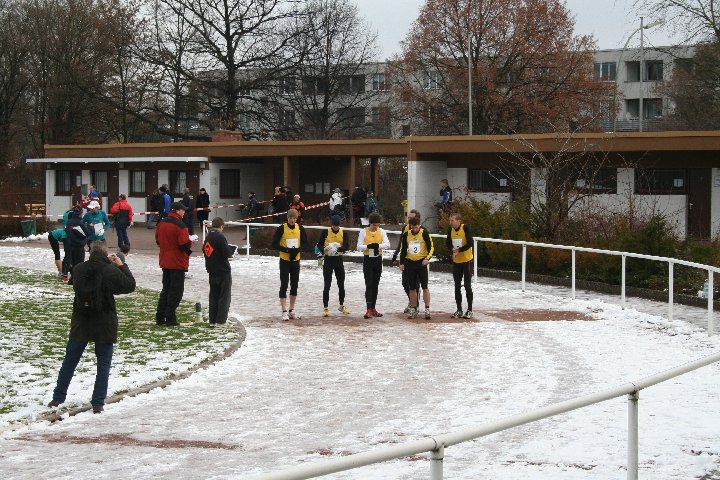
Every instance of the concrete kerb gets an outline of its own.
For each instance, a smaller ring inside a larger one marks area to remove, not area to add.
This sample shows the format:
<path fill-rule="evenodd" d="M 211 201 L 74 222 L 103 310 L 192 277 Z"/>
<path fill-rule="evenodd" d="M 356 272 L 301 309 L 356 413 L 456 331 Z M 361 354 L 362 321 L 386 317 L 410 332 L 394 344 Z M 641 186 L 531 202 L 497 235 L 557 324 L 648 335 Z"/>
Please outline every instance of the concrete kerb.
<path fill-rule="evenodd" d="M 182 372 L 170 375 L 169 377 L 116 395 L 111 396 L 106 399 L 106 405 L 118 402 L 128 397 L 133 397 L 143 393 L 147 393 L 157 388 L 164 388 L 174 382 L 188 377 L 194 373 L 217 363 L 233 354 L 240 348 L 246 337 L 247 332 L 243 324 L 236 318 L 231 316 L 224 328 L 233 328 L 237 330 L 238 334 L 238 339 L 227 347 L 221 352 L 203 361 L 194 367 Z M 83 412 L 92 410 L 92 405 L 85 404 L 81 406 L 68 408 L 42 415 L 39 419 L 53 423 L 62 420 L 66 414 L 69 416 L 73 416 Z M 14 427 L 11 427 L 3 430 L 13 430 L 24 426 L 24 424 L 19 424 Z"/>

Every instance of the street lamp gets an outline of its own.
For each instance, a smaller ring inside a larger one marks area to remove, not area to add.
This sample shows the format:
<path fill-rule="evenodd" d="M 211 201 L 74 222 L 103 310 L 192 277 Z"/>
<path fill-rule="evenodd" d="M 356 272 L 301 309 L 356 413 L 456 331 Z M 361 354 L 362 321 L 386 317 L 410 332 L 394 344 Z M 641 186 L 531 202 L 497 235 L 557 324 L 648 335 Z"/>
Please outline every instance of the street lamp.
<path fill-rule="evenodd" d="M 645 71 L 644 58 L 644 30 L 660 25 L 665 22 L 663 20 L 659 19 L 647 25 L 643 25 L 643 17 L 640 17 L 640 81 L 639 104 L 639 132 L 643 132 L 643 119 L 644 113 L 643 108 Z"/>
<path fill-rule="evenodd" d="M 656 27 L 664 23 L 664 20 L 659 19 L 647 25 L 643 25 L 643 17 L 640 17 L 640 28 L 635 30 L 630 34 L 621 51 L 616 69 L 615 90 L 614 98 L 617 98 L 617 84 L 620 80 L 621 76 L 622 59 L 632 38 L 639 32 L 641 33 L 640 64 L 640 77 L 639 116 L 639 131 L 642 131 L 643 86 L 644 40 L 643 30 Z M 617 115 L 614 115 L 613 132 L 616 132 Z"/>

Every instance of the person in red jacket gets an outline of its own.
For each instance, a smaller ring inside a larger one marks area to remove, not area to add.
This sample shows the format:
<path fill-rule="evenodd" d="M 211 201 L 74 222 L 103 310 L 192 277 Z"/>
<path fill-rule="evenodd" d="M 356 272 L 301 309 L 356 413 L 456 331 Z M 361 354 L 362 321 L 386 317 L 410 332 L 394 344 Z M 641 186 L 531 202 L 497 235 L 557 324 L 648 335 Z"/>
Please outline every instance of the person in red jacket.
<path fill-rule="evenodd" d="M 305 209 L 305 204 L 301 200 L 299 194 L 295 194 L 289 206 L 289 209 L 295 209 L 298 214 L 297 221 L 298 223 L 302 222 L 303 216 Z"/>
<path fill-rule="evenodd" d="M 110 212 L 113 216 L 114 224 L 118 239 L 118 247 L 124 255 L 129 252 L 130 244 L 127 233 L 128 226 L 132 224 L 134 214 L 131 206 L 125 194 L 120 194 L 118 202 L 117 202 L 111 207 Z"/>
<path fill-rule="evenodd" d="M 163 272 L 162 281 L 162 288 L 156 310 L 156 323 L 160 325 L 175 326 L 179 325 L 176 314 L 176 310 L 184 294 L 185 273 L 189 270 L 189 258 L 191 253 L 191 242 L 188 229 L 183 220 L 185 206 L 179 202 L 173 202 L 170 208 L 170 213 L 157 224 L 155 235 L 156 242 L 159 247 L 159 264 Z"/>

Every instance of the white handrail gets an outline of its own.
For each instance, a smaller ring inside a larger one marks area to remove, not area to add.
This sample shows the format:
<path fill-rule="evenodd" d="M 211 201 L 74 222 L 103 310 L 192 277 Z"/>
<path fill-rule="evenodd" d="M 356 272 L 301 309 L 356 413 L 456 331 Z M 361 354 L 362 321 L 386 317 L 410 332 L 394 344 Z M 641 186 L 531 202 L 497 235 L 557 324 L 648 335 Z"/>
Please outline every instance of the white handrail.
<path fill-rule="evenodd" d="M 672 322 L 674 315 L 674 265 L 681 265 L 708 271 L 708 322 L 707 329 L 709 337 L 714 334 L 715 326 L 713 308 L 713 273 L 720 273 L 720 268 L 695 262 L 667 257 L 621 251 L 534 242 L 484 237 L 473 237 L 475 253 L 479 242 L 508 244 L 521 246 L 521 291 L 526 292 L 527 258 L 527 247 L 551 248 L 571 251 L 572 261 L 571 298 L 575 298 L 576 267 L 575 260 L 576 252 L 594 253 L 607 255 L 620 256 L 622 265 L 621 278 L 621 307 L 625 309 L 626 299 L 626 261 L 627 257 L 664 262 L 668 263 L 669 278 L 668 299 L 668 319 Z M 250 255 L 250 227 L 277 227 L 281 224 L 232 222 L 225 223 L 246 226 L 246 255 Z M 477 281 L 477 255 L 474 255 L 473 264 L 473 273 L 474 281 Z M 328 226 L 313 226 L 303 225 L 307 229 L 326 229 Z M 386 230 L 387 234 L 400 235 L 403 231 Z M 348 227 L 343 229 L 347 231 L 360 232 L 360 228 Z M 430 234 L 435 238 L 446 238 L 445 234 Z"/>
<path fill-rule="evenodd" d="M 443 480 L 442 463 L 445 448 L 529 423 L 616 398 L 623 395 L 628 395 L 628 455 L 627 476 L 628 480 L 637 479 L 638 471 L 638 414 L 639 392 L 644 389 L 711 364 L 720 361 L 720 352 L 641 379 L 587 395 L 575 398 L 527 412 L 477 426 L 453 432 L 335 459 L 292 467 L 274 472 L 247 476 L 245 480 L 298 480 L 311 478 L 428 452 L 432 453 L 430 480 Z"/>

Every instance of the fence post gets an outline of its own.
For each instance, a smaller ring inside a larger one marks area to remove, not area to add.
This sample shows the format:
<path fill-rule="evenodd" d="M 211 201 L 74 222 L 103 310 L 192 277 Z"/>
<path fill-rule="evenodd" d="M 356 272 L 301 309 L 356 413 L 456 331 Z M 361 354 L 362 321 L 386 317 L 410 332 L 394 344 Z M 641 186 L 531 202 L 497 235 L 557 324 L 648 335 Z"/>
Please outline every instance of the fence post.
<path fill-rule="evenodd" d="M 674 299 L 674 262 L 669 261 L 669 275 L 668 296 L 669 294 L 668 303 L 669 301 L 668 309 L 669 321 L 671 322 L 673 321 Z"/>
<path fill-rule="evenodd" d="M 523 242 L 522 245 L 522 254 L 521 277 L 521 288 L 524 293 L 525 291 L 526 269 L 526 260 L 527 246 L 525 242 Z"/>
<path fill-rule="evenodd" d="M 713 303 L 714 284 L 713 286 L 714 278 L 713 271 L 710 269 L 708 269 L 708 292 L 707 296 L 708 304 L 708 336 L 714 336 L 714 307 Z"/>
<path fill-rule="evenodd" d="M 622 309 L 625 309 L 626 303 L 626 256 L 623 254 L 621 258 L 622 259 L 621 276 L 621 303 Z"/>
<path fill-rule="evenodd" d="M 246 257 L 250 257 L 250 225 L 246 223 Z"/>
<path fill-rule="evenodd" d="M 444 446 L 440 445 L 436 450 L 431 450 L 430 475 L 430 480 L 443 480 L 443 468 L 444 450 Z"/>
<path fill-rule="evenodd" d="M 571 298 L 574 300 L 576 297 L 575 291 L 576 285 L 576 251 L 573 247 L 571 250 L 572 259 L 571 278 Z"/>
<path fill-rule="evenodd" d="M 477 267 L 478 256 L 477 249 L 477 245 L 478 243 L 476 238 L 473 238 L 473 278 L 474 282 L 478 282 Z"/>
<path fill-rule="evenodd" d="M 636 391 L 628 395 L 628 448 L 627 471 L 627 480 L 638 480 L 638 409 L 639 391 Z"/>

